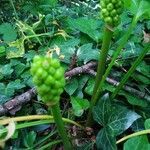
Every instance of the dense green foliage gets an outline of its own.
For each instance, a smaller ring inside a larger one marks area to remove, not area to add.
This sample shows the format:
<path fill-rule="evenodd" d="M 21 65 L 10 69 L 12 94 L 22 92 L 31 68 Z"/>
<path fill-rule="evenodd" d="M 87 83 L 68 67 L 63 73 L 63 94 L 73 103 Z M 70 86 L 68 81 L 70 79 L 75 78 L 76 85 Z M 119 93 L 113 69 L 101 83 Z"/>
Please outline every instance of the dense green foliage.
<path fill-rule="evenodd" d="M 54 124 L 54 120 L 44 118 L 34 119 L 29 115 L 37 115 L 54 114 L 49 111 L 47 106 L 43 101 L 51 100 L 60 101 L 61 112 L 65 122 L 68 118 L 76 126 L 66 124 L 68 136 L 75 149 L 92 150 L 92 149 L 109 150 L 123 149 L 126 150 L 134 149 L 136 144 L 136 150 L 150 150 L 149 137 L 145 134 L 150 133 L 150 106 L 149 108 L 150 100 L 150 47 L 150 10 L 149 12 L 150 4 L 149 0 L 71 0 L 1 0 L 0 11 L 0 111 L 0 115 L 4 117 L 0 121 L 1 140 L 0 146 L 7 150 L 10 149 L 37 149 L 41 150 L 52 149 L 59 149 L 63 147 L 62 140 L 57 131 Z M 106 61 L 106 69 L 97 93 L 93 93 L 95 82 L 96 64 L 100 58 L 99 56 L 102 52 L 102 47 L 105 33 L 104 26 L 112 31 L 112 36 Z M 92 108 L 93 124 L 90 128 L 84 128 L 87 120 L 87 115 L 90 108 L 91 97 L 95 94 L 98 99 L 94 107 Z M 25 120 L 13 122 L 4 118 L 5 117 L 20 117 L 25 115 Z M 30 91 L 36 86 L 38 94 Z M 85 69 L 84 65 L 90 63 L 91 67 Z M 44 57 L 48 54 L 52 54 L 52 58 Z M 124 137 L 127 138 L 121 142 L 119 140 Z M 9 135 L 9 139 L 5 139 L 5 135 Z M 68 73 L 65 74 L 65 83 L 64 80 L 64 71 Z M 130 138 L 126 136 L 133 133 Z M 50 66 L 50 70 L 44 67 Z M 36 55 L 41 56 L 34 59 Z M 6 102 L 11 102 L 8 106 Z M 9 124 L 8 129 L 5 127 Z M 120 82 L 122 84 L 117 87 Z M 7 120 L 7 123 L 2 122 Z M 81 124 L 81 126 L 75 123 Z"/>

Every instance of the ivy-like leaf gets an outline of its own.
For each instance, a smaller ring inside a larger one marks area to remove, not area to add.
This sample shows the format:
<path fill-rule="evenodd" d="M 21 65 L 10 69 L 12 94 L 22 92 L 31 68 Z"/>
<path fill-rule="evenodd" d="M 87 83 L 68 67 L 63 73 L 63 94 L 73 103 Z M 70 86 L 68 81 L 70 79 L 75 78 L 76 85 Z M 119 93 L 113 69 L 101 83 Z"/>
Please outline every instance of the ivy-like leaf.
<path fill-rule="evenodd" d="M 113 133 L 110 128 L 106 127 L 102 129 L 101 129 L 98 134 L 96 138 L 96 142 L 97 148 L 99 150 L 117 150 L 115 135 Z"/>
<path fill-rule="evenodd" d="M 111 115 L 112 110 L 110 109 L 112 108 L 111 103 L 109 97 L 108 93 L 107 95 L 106 93 L 99 101 L 97 105 L 95 106 L 93 110 L 93 114 L 94 120 L 98 122 L 100 125 L 105 126 L 108 124 L 108 120 L 110 115 Z"/>
<path fill-rule="evenodd" d="M 100 124 L 106 127 L 107 126 L 109 126 L 112 130 L 115 135 L 119 135 L 120 134 L 124 131 L 128 129 L 132 124 L 133 122 L 139 118 L 141 117 L 136 113 L 135 112 L 130 110 L 123 106 L 122 106 L 112 103 L 111 102 L 109 98 L 108 94 L 105 94 L 99 101 L 97 105 L 95 106 L 93 110 L 93 114 L 94 120 L 98 122 Z"/>

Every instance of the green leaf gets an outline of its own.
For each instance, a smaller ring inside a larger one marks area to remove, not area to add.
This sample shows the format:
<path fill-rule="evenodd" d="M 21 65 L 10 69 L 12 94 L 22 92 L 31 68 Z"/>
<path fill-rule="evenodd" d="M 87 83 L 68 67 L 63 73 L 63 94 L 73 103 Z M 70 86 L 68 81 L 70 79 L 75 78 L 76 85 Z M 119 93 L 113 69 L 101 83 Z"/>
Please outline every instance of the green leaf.
<path fill-rule="evenodd" d="M 16 76 L 19 77 L 24 70 L 26 69 L 26 65 L 20 62 L 20 63 L 16 65 L 14 71 Z"/>
<path fill-rule="evenodd" d="M 7 84 L 7 88 L 8 88 L 12 89 L 17 90 L 21 89 L 25 87 L 25 85 L 21 83 L 21 80 L 17 79 L 17 80 L 9 82 L 8 86 Z"/>
<path fill-rule="evenodd" d="M 5 55 L 6 50 L 4 46 L 0 46 L 0 57 Z"/>
<path fill-rule="evenodd" d="M 65 91 L 70 95 L 71 95 L 77 90 L 78 86 L 78 80 L 75 78 L 74 78 L 70 80 L 71 81 L 67 83 L 65 87 Z"/>
<path fill-rule="evenodd" d="M 17 36 L 17 34 L 15 30 L 10 23 L 4 23 L 0 25 L 0 34 L 3 34 L 3 40 L 6 42 L 11 42 L 15 40 Z"/>
<path fill-rule="evenodd" d="M 9 95 L 5 95 L 7 94 L 5 88 L 6 90 L 6 88 L 5 84 L 1 83 L 0 84 L 0 104 L 2 104 L 6 102 L 9 98 Z"/>
<path fill-rule="evenodd" d="M 98 49 L 94 49 L 92 48 L 93 44 L 89 43 L 87 44 L 85 44 L 80 47 L 77 52 L 77 54 L 79 61 L 84 61 L 82 62 L 86 63 L 91 60 L 98 60 L 99 54 L 99 50 Z"/>
<path fill-rule="evenodd" d="M 100 26 L 100 24 L 98 20 L 87 18 L 80 18 L 76 19 L 68 19 L 69 28 L 70 27 L 74 29 L 76 29 L 86 34 L 90 37 L 95 41 L 98 42 L 102 37 L 101 33 L 98 31 L 98 29 Z"/>
<path fill-rule="evenodd" d="M 57 3 L 57 0 L 40 0 L 40 5 L 50 5 L 51 7 L 55 7 Z"/>
<path fill-rule="evenodd" d="M 143 99 L 137 98 L 139 97 L 134 96 L 127 92 L 123 91 L 122 91 L 118 94 L 121 95 L 125 96 L 129 103 L 132 105 L 144 107 L 147 107 L 148 106 L 148 102 Z"/>
<path fill-rule="evenodd" d="M 94 79 L 89 79 L 88 83 L 85 89 L 85 93 L 90 94 L 88 95 L 92 95 L 94 87 L 94 83 L 95 83 Z"/>
<path fill-rule="evenodd" d="M 131 0 L 130 5 L 130 7 L 129 7 L 128 7 L 132 14 L 135 14 L 136 18 L 136 20 L 140 19 L 141 17 L 145 18 L 149 18 L 150 16 L 150 10 L 149 12 L 150 5 L 150 1 L 148 0 Z M 127 3 L 124 1 L 126 6 L 127 4 L 129 6 L 129 2 L 127 0 Z"/>
<path fill-rule="evenodd" d="M 9 46 L 7 50 L 7 57 L 8 59 L 12 58 L 16 58 L 21 57 L 23 56 L 25 52 L 24 47 L 24 40 L 22 37 L 21 39 L 17 39 L 17 40 L 10 43 L 9 42 Z"/>
<path fill-rule="evenodd" d="M 76 148 L 78 149 L 75 150 L 93 150 L 94 148 L 94 142 L 90 142 L 86 143 Z"/>
<path fill-rule="evenodd" d="M 142 83 L 143 83 L 147 85 L 149 85 L 150 83 L 150 79 L 147 77 L 135 72 L 132 76 L 133 79 L 141 82 Z"/>
<path fill-rule="evenodd" d="M 96 138 L 96 142 L 97 148 L 99 150 L 117 150 L 116 141 L 115 137 L 113 133 L 110 128 L 106 127 L 106 128 L 101 129 L 98 134 Z"/>
<path fill-rule="evenodd" d="M 73 55 L 74 53 L 75 55 L 76 50 L 75 46 L 77 46 L 79 44 L 80 40 L 78 39 L 70 39 L 72 40 L 68 40 L 68 41 L 63 43 L 63 44 L 57 46 L 59 46 L 61 50 L 60 52 L 63 56 L 64 54 L 64 59 L 62 61 L 66 63 L 70 64 L 71 58 Z"/>
<path fill-rule="evenodd" d="M 137 119 L 134 123 L 133 123 L 131 127 L 132 129 L 132 131 L 137 132 L 141 130 L 142 130 L 146 129 L 144 127 L 144 121 L 146 121 L 142 118 Z"/>
<path fill-rule="evenodd" d="M 33 147 L 36 137 L 36 133 L 33 131 L 29 132 L 24 138 L 24 142 L 23 140 L 25 146 L 28 148 Z"/>
<path fill-rule="evenodd" d="M 71 102 L 73 109 L 74 114 L 79 117 L 79 116 L 83 116 L 81 115 L 85 112 L 84 111 L 88 109 L 90 104 L 89 105 L 89 101 L 87 99 L 83 99 L 76 97 L 71 97 Z"/>
<path fill-rule="evenodd" d="M 108 124 L 108 120 L 110 115 L 111 115 L 112 111 L 111 109 L 112 107 L 111 102 L 109 98 L 109 95 L 107 94 L 105 94 L 99 101 L 97 105 L 93 108 L 93 116 L 94 120 L 100 124 L 100 125 L 105 126 Z"/>
<path fill-rule="evenodd" d="M 2 75 L 6 76 L 10 76 L 12 74 L 13 70 L 11 66 L 11 64 L 7 64 L 5 65 L 0 68 L 0 73 L 1 71 Z"/>
<path fill-rule="evenodd" d="M 150 119 L 146 119 L 144 123 L 145 129 L 150 129 Z"/>
<path fill-rule="evenodd" d="M 115 135 L 119 135 L 120 134 L 124 131 L 128 129 L 133 123 L 133 122 L 139 118 L 141 117 L 136 113 L 135 112 L 128 109 L 126 107 L 115 104 L 110 102 L 109 95 L 107 94 L 105 94 L 99 101 L 97 105 L 95 106 L 93 110 L 93 114 L 94 120 L 98 122 L 100 124 L 106 127 L 107 126 L 109 126 L 113 131 Z"/>
<path fill-rule="evenodd" d="M 89 76 L 87 75 L 82 76 L 78 77 L 78 88 L 75 92 L 75 95 L 80 98 L 83 98 L 84 97 L 83 90 L 83 89 L 87 82 L 89 78 Z"/>
<path fill-rule="evenodd" d="M 140 136 L 134 137 L 125 142 L 123 150 L 132 150 L 130 149 L 137 150 L 149 150 L 150 148 L 150 144 L 149 143 L 146 135 L 144 135 Z"/>
<path fill-rule="evenodd" d="M 148 64 L 147 64 L 143 61 L 138 65 L 139 66 L 135 69 L 144 75 L 148 77 L 150 77 L 150 68 Z"/>

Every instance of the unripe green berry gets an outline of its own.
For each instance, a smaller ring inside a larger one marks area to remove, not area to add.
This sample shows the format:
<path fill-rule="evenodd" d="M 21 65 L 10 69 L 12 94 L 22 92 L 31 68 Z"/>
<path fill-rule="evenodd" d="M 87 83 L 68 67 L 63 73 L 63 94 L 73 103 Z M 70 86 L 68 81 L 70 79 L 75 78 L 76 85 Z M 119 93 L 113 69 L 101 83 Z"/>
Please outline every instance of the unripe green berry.
<path fill-rule="evenodd" d="M 36 76 L 39 78 L 43 75 L 43 69 L 41 68 L 37 68 Z"/>
<path fill-rule="evenodd" d="M 111 17 L 106 17 L 104 21 L 108 24 L 111 25 L 112 23 L 113 22 Z"/>
<path fill-rule="evenodd" d="M 45 84 L 50 86 L 54 84 L 54 79 L 50 74 L 45 81 Z"/>
<path fill-rule="evenodd" d="M 116 26 L 120 23 L 120 19 L 118 15 L 113 18 L 114 25 L 116 25 Z"/>
<path fill-rule="evenodd" d="M 117 15 L 117 12 L 114 8 L 110 13 L 111 16 L 113 17 Z"/>
<path fill-rule="evenodd" d="M 100 6 L 103 8 L 106 8 L 107 6 L 104 2 L 103 0 L 100 2 Z"/>
<path fill-rule="evenodd" d="M 107 9 L 102 9 L 102 15 L 106 17 L 109 16 L 109 11 L 108 13 Z"/>
<path fill-rule="evenodd" d="M 108 11 L 112 11 L 114 7 L 112 3 L 110 3 L 107 5 L 107 9 Z"/>
<path fill-rule="evenodd" d="M 122 2 L 120 1 L 118 1 L 115 5 L 116 8 L 118 8 L 122 7 Z"/>
<path fill-rule="evenodd" d="M 48 72 L 52 75 L 56 74 L 55 73 L 55 70 L 52 65 L 50 68 L 49 66 Z"/>
<path fill-rule="evenodd" d="M 110 1 L 114 4 L 118 3 L 118 0 L 112 0 Z"/>
<path fill-rule="evenodd" d="M 61 78 L 62 74 L 64 74 L 64 69 L 61 68 L 59 69 L 55 72 L 55 76 L 54 77 L 56 80 Z"/>
<path fill-rule="evenodd" d="M 121 7 L 116 10 L 118 14 L 121 14 L 123 10 Z"/>
<path fill-rule="evenodd" d="M 55 60 L 51 61 L 51 65 L 54 69 L 58 69 L 60 66 L 60 65 L 58 61 L 59 60 L 53 59 Z"/>
<path fill-rule="evenodd" d="M 111 1 L 112 0 L 104 0 L 105 4 L 109 4 Z"/>

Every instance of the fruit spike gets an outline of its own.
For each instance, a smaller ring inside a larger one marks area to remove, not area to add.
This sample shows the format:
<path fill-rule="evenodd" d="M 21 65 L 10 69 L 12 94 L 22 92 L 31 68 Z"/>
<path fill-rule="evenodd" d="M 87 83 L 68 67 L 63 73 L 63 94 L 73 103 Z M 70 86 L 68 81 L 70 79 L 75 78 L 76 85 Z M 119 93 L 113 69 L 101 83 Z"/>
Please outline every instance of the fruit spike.
<path fill-rule="evenodd" d="M 123 9 L 123 1 L 121 0 L 101 0 L 100 4 L 102 9 L 101 12 L 102 20 L 103 18 L 105 22 L 109 25 L 113 26 L 117 26 L 120 22 L 120 14 L 122 13 Z"/>
<path fill-rule="evenodd" d="M 35 56 L 33 60 L 33 62 L 31 66 L 31 73 L 33 77 L 33 82 L 36 86 L 38 92 L 42 100 L 50 105 L 53 105 L 59 101 L 60 94 L 61 94 L 65 85 L 64 70 L 60 65 L 59 60 L 50 58 L 51 57 L 41 56 Z"/>

